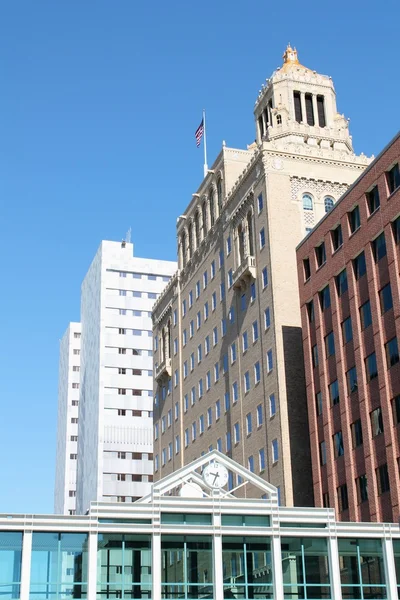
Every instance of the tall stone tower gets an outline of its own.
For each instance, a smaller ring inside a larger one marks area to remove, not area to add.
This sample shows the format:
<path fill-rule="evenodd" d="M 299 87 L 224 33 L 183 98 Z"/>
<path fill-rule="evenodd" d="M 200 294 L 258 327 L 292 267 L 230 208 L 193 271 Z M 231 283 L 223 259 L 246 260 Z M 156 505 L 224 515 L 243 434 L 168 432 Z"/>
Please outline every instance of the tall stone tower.
<path fill-rule="evenodd" d="M 295 247 L 364 169 L 370 160 L 354 154 L 347 119 L 337 113 L 333 80 L 300 65 L 296 50 L 287 47 L 282 68 L 276 70 L 260 91 L 255 105 L 256 141 L 244 151 L 224 146 L 177 223 L 179 269 L 153 310 L 155 366 L 155 477 L 159 478 L 215 447 L 251 469 L 278 488 L 282 502 L 288 505 L 312 505 L 311 471 Z M 241 485 L 232 473 L 228 487 Z M 242 494 L 250 493 L 244 486 Z"/>

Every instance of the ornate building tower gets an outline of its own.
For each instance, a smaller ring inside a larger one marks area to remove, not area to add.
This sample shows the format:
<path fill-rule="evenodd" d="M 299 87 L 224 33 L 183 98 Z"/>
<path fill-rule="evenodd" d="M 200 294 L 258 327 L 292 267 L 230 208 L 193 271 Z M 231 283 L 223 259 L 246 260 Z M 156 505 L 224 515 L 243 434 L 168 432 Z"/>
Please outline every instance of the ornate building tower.
<path fill-rule="evenodd" d="M 277 487 L 283 504 L 312 505 L 312 485 L 295 247 L 364 169 L 370 160 L 354 154 L 346 119 L 336 113 L 336 99 L 332 80 L 300 65 L 296 52 L 289 45 L 284 55 L 284 63 L 263 86 L 255 103 L 256 141 L 244 151 L 223 147 L 177 224 L 179 270 L 153 309 L 155 368 L 154 447 L 156 480 L 214 447 L 256 472 Z M 168 362 L 164 358 L 164 333 L 170 322 L 171 351 Z M 229 483 L 231 487 L 242 484 L 232 473 Z M 243 486 L 241 494 L 251 493 Z"/>

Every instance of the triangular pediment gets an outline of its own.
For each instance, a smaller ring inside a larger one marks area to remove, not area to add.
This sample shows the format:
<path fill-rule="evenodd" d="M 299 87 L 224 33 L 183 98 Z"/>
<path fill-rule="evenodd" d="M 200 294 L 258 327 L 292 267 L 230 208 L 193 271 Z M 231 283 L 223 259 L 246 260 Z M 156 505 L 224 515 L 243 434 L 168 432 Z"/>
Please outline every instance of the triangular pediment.
<path fill-rule="evenodd" d="M 205 498 L 218 496 L 220 500 L 236 498 L 235 492 L 240 489 L 250 484 L 259 489 L 269 500 L 273 504 L 278 505 L 278 497 L 277 488 L 264 480 L 230 458 L 216 450 L 213 450 L 208 453 L 193 461 L 193 462 L 170 474 L 158 481 L 153 483 L 151 493 L 137 501 L 137 503 L 151 503 L 155 497 L 166 496 L 180 496 L 196 498 L 204 497 Z M 202 476 L 203 470 L 209 463 L 217 462 L 225 466 L 228 472 L 241 477 L 241 484 L 228 491 L 227 486 L 217 491 L 213 490 L 207 485 Z"/>

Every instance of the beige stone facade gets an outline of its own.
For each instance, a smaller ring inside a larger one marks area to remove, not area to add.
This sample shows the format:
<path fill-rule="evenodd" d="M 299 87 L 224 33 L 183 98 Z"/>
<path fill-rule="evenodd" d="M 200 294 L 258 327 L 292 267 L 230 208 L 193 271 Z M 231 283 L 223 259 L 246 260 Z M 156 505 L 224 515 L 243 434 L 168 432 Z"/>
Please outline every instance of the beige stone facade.
<path fill-rule="evenodd" d="M 262 88 L 254 109 L 258 140 L 246 150 L 223 148 L 177 224 L 179 269 L 153 310 L 155 393 L 154 420 L 155 481 L 213 448 L 217 448 L 278 487 L 281 502 L 289 505 L 312 505 L 312 484 L 295 248 L 305 235 L 361 173 L 370 160 L 354 154 L 346 119 L 337 113 L 334 87 L 331 79 L 299 65 L 296 51 L 289 47 L 285 53 L 283 67 L 275 72 Z M 229 484 L 235 487 L 242 483 L 233 477 Z M 244 485 L 242 495 L 255 493 Z"/>

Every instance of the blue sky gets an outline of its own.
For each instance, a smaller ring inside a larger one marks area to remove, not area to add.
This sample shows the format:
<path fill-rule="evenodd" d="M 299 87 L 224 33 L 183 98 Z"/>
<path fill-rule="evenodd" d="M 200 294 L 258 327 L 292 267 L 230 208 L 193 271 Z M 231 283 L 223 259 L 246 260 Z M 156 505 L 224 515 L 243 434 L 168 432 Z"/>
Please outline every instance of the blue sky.
<path fill-rule="evenodd" d="M 351 118 L 350 127 L 356 152 L 376 155 L 399 129 L 398 25 L 399 4 L 385 0 L 365 6 L 365 2 L 283 2 L 220 0 L 197 2 L 140 2 L 136 0 L 2 0 L 0 10 L 0 254 L 2 281 L 0 300 L 1 329 L 0 338 L 0 512 L 52 512 L 53 498 L 59 341 L 69 321 L 79 319 L 80 284 L 101 239 L 120 240 L 131 225 L 136 255 L 175 260 L 175 223 L 202 179 L 202 150 L 196 149 L 194 138 L 203 106 L 207 108 L 209 163 L 213 161 L 224 139 L 229 146 L 243 147 L 255 139 L 252 109 L 261 84 L 279 64 L 288 41 L 297 47 L 302 64 L 333 77 L 337 93 L 339 111 Z"/>

